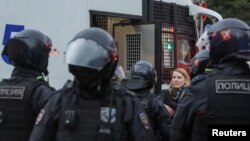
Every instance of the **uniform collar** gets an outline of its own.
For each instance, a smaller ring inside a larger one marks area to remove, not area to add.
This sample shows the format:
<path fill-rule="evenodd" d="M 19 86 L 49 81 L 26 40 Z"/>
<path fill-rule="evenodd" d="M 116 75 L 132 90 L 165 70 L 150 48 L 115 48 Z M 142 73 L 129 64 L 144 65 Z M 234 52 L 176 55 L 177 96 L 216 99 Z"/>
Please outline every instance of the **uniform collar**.
<path fill-rule="evenodd" d="M 15 67 L 13 71 L 12 72 L 11 77 L 21 76 L 22 77 L 29 77 L 34 76 L 35 77 L 39 76 L 43 76 L 42 73 L 39 72 L 35 70 L 24 68 L 19 67 Z"/>

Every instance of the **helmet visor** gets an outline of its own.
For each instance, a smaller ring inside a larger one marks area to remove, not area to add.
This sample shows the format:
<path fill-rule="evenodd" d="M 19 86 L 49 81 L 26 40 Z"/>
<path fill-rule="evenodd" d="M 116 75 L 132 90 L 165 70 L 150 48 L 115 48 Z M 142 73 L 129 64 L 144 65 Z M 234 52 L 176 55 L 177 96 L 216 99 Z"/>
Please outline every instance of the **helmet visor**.
<path fill-rule="evenodd" d="M 149 81 L 145 81 L 143 78 L 137 77 L 133 77 L 135 78 L 128 79 L 127 84 L 127 88 L 130 90 L 137 90 L 147 88 L 149 83 L 147 82 Z"/>
<path fill-rule="evenodd" d="M 107 63 L 111 61 L 110 55 L 109 54 L 107 50 L 99 44 L 98 45 L 95 41 L 88 39 L 87 40 L 82 38 L 73 41 L 68 45 L 68 49 L 66 55 L 66 63 L 72 65 L 89 68 L 91 68 L 99 71 L 103 69 L 103 68 Z"/>
<path fill-rule="evenodd" d="M 139 75 L 147 76 L 145 75 L 149 74 L 153 67 L 151 66 L 149 66 L 141 64 L 135 64 L 133 70 L 134 72 L 139 73 L 141 74 Z"/>

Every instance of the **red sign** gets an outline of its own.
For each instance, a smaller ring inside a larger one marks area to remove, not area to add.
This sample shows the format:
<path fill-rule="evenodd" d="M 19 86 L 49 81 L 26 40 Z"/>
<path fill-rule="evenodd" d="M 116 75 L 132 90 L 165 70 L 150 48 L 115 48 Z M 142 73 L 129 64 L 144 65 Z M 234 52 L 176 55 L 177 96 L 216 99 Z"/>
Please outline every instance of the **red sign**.
<path fill-rule="evenodd" d="M 207 16 L 205 14 L 201 14 L 201 20 L 204 22 L 206 20 Z M 207 3 L 203 1 L 204 2 L 201 2 L 200 6 L 204 8 L 207 8 Z"/>

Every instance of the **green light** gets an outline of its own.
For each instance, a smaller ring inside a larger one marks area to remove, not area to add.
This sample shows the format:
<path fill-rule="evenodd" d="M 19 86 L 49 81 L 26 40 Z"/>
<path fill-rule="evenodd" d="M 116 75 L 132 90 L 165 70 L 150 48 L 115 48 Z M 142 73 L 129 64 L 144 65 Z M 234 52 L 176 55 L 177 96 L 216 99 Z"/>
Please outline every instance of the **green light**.
<path fill-rule="evenodd" d="M 167 49 L 172 49 L 172 45 L 171 44 L 167 44 Z"/>

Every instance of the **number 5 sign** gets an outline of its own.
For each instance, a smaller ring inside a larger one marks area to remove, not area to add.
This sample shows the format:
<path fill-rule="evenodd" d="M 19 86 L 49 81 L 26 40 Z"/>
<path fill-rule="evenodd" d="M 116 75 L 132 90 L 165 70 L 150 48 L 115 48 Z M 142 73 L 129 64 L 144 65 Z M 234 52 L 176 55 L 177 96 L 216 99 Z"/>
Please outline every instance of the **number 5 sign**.
<path fill-rule="evenodd" d="M 15 32 L 19 32 L 23 30 L 24 30 L 24 26 L 22 25 L 16 25 L 10 24 L 6 24 L 5 28 L 5 32 L 4 33 L 2 45 L 5 45 L 10 38 L 12 37 L 12 33 Z"/>

